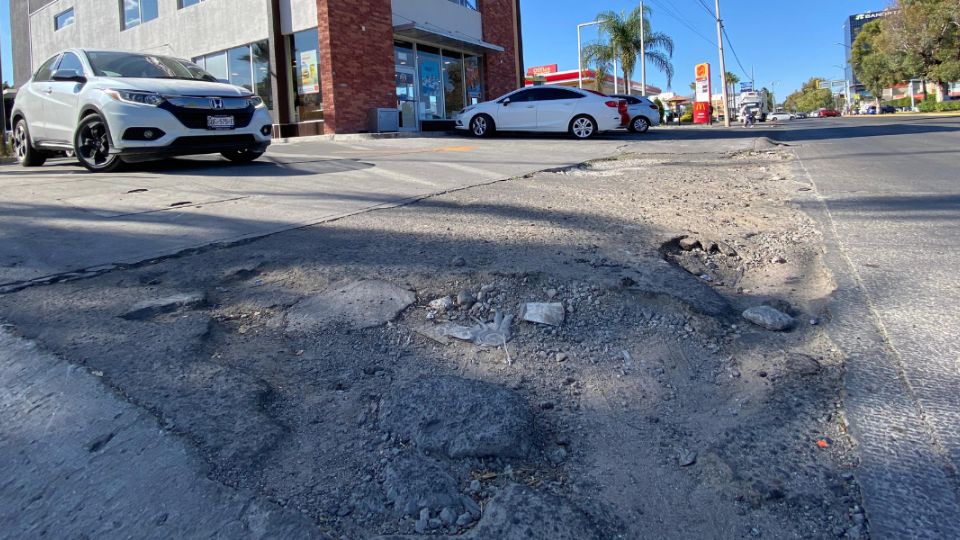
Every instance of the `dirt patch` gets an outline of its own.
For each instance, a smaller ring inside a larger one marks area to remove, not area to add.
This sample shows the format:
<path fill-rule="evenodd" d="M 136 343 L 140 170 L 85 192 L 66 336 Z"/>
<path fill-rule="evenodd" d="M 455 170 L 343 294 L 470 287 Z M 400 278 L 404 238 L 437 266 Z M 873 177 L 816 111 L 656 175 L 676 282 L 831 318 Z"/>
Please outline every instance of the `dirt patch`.
<path fill-rule="evenodd" d="M 638 538 L 823 537 L 857 532 L 859 493 L 850 473 L 853 462 L 839 413 L 840 357 L 823 332 L 831 283 L 822 265 L 819 233 L 791 201 L 790 154 L 772 149 L 734 154 L 633 155 L 435 197 L 407 207 L 369 213 L 227 249 L 215 250 L 81 281 L 30 289 L 0 297 L 0 314 L 31 339 L 98 373 L 119 392 L 158 415 L 167 428 L 189 439 L 208 461 L 213 479 L 251 489 L 312 518 L 322 530 L 336 537 L 459 535 L 475 538 Z M 205 303 L 159 310 L 144 321 L 119 318 L 143 301 L 202 291 Z M 789 332 L 771 332 L 741 318 L 743 311 L 763 304 L 788 314 L 796 323 Z M 304 300 L 366 280 L 380 284 L 358 303 Z M 527 303 L 550 304 L 559 326 L 522 320 Z M 332 305 L 359 322 L 375 311 L 376 325 L 328 317 Z M 290 327 L 290 313 L 319 314 L 306 325 Z"/>

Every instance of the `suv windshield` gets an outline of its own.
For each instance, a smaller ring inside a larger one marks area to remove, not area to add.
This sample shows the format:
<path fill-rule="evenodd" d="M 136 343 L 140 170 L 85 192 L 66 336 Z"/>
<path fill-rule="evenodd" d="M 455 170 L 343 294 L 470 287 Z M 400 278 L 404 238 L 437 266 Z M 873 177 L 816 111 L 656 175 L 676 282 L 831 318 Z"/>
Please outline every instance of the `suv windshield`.
<path fill-rule="evenodd" d="M 130 78 L 150 78 L 200 80 L 217 83 L 217 79 L 196 65 L 186 61 L 168 57 L 152 55 L 117 52 L 88 52 L 87 57 L 96 76 Z"/>

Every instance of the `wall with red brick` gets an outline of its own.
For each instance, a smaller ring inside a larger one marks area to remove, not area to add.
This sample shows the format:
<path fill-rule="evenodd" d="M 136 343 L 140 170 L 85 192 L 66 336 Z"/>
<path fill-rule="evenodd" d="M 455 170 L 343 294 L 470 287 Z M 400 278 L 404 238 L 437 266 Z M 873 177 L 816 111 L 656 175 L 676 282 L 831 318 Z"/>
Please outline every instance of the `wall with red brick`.
<path fill-rule="evenodd" d="M 379 107 L 396 107 L 395 78 L 391 0 L 317 0 L 317 7 L 321 80 L 324 108 L 324 133 L 354 133 L 368 130 L 368 110 Z"/>
<path fill-rule="evenodd" d="M 520 39 L 518 24 L 517 0 L 480 0 L 479 7 L 482 17 L 483 41 L 504 47 L 504 53 L 487 53 L 484 58 L 485 87 L 488 99 L 492 99 L 520 87 L 520 69 L 521 61 L 519 57 Z"/>

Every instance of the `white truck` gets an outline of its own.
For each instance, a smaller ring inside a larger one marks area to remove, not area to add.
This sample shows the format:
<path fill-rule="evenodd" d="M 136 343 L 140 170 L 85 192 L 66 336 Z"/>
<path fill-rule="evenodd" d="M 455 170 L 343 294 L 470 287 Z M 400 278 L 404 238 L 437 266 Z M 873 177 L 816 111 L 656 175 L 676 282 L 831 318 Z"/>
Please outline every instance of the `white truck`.
<path fill-rule="evenodd" d="M 748 110 L 753 112 L 755 118 L 762 122 L 765 122 L 770 111 L 768 105 L 768 93 L 764 90 L 758 91 L 746 91 L 741 93 L 737 99 L 737 110 L 738 114 L 741 109 L 746 106 Z"/>

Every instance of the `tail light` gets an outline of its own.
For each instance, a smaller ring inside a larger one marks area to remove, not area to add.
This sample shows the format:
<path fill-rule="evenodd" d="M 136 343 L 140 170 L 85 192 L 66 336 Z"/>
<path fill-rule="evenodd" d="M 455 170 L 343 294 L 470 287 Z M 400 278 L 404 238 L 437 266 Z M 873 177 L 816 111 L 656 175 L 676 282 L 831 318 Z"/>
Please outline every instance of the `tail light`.
<path fill-rule="evenodd" d="M 655 110 L 659 110 L 659 109 L 655 104 L 651 104 L 650 107 L 651 109 Z"/>
<path fill-rule="evenodd" d="M 610 100 L 605 102 L 606 106 L 613 108 L 619 108 L 620 106 L 619 104 L 625 102 L 619 102 L 615 100 Z"/>

